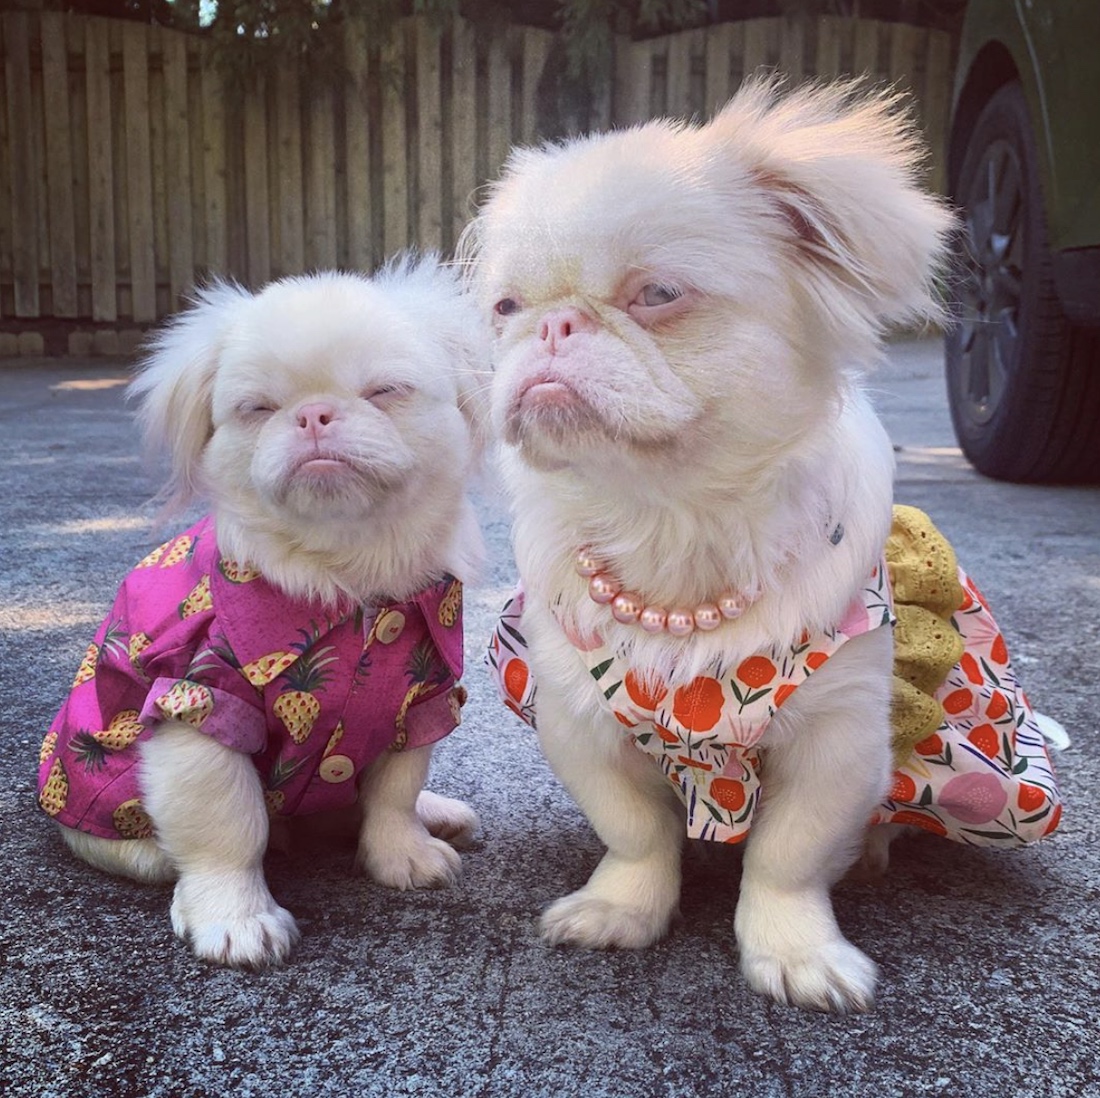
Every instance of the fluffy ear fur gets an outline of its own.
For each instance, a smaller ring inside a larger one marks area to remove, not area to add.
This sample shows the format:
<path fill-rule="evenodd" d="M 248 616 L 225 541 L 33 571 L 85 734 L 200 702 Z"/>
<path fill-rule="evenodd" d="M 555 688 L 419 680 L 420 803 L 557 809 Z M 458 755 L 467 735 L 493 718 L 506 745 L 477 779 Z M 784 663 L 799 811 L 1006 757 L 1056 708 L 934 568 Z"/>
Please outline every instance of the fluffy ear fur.
<path fill-rule="evenodd" d="M 191 306 L 154 337 L 150 349 L 128 391 L 128 397 L 140 403 L 138 418 L 148 456 L 167 455 L 170 476 L 161 494 L 169 511 L 184 507 L 201 494 L 198 473 L 200 456 L 212 433 L 211 398 L 213 381 L 224 342 L 235 311 L 253 295 L 234 283 L 217 281 L 195 293 Z"/>
<path fill-rule="evenodd" d="M 425 330 L 437 331 L 450 361 L 458 390 L 458 406 L 467 422 L 476 452 L 480 455 L 486 445 L 489 420 L 489 391 L 492 375 L 490 367 L 490 335 L 482 321 L 474 300 L 464 289 L 460 275 L 455 268 L 441 266 L 433 253 L 417 259 L 413 254 L 405 254 L 394 259 L 376 275 L 374 281 L 401 296 L 424 321 Z"/>
<path fill-rule="evenodd" d="M 925 150 L 918 129 L 904 108 L 901 95 L 867 91 L 858 81 L 806 86 L 782 96 L 778 81 L 755 81 L 746 85 L 703 131 L 711 140 L 736 147 L 736 158 L 783 219 L 785 230 L 813 293 L 840 326 L 858 322 L 875 330 L 886 324 L 941 318 L 941 307 L 933 294 L 933 281 L 944 260 L 947 235 L 954 221 L 946 203 L 922 191 L 918 183 Z"/>

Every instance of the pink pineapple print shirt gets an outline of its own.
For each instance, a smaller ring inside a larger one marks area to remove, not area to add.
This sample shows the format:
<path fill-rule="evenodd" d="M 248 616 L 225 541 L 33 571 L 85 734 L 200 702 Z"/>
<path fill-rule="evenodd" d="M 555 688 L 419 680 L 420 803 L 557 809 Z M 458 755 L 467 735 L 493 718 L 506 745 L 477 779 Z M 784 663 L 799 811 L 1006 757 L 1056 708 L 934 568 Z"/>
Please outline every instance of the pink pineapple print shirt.
<path fill-rule="evenodd" d="M 148 837 L 153 829 L 140 804 L 137 745 L 164 719 L 184 721 L 228 747 L 252 755 L 272 814 L 305 814 L 354 804 L 359 774 L 385 750 L 426 745 L 442 738 L 459 724 L 462 664 L 461 584 L 447 576 L 403 602 L 333 608 L 285 597 L 250 566 L 221 557 L 209 516 L 146 557 L 124 581 L 41 748 L 39 777 L 39 805 L 61 824 L 107 838 Z"/>

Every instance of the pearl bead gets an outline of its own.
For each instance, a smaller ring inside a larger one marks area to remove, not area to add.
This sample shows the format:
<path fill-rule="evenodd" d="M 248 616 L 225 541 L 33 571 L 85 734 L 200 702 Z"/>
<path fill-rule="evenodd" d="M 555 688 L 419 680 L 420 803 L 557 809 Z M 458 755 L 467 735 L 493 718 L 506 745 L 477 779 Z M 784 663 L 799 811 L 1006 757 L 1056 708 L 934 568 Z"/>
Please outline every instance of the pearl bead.
<path fill-rule="evenodd" d="M 639 620 L 642 629 L 648 633 L 654 634 L 661 632 L 665 629 L 667 620 L 667 613 L 662 607 L 652 606 L 647 606 L 642 610 Z"/>
<path fill-rule="evenodd" d="M 575 569 L 579 575 L 585 578 L 591 578 L 600 572 L 602 565 L 586 550 L 582 549 L 577 555 L 575 562 Z"/>
<path fill-rule="evenodd" d="M 589 585 L 589 595 L 596 603 L 605 605 L 611 603 L 621 590 L 621 585 L 612 575 L 600 572 L 590 578 Z"/>
<path fill-rule="evenodd" d="M 633 624 L 637 623 L 644 609 L 640 596 L 632 592 L 622 592 L 613 599 L 611 605 L 613 618 L 623 624 Z"/>
<path fill-rule="evenodd" d="M 740 617 L 746 608 L 746 602 L 744 598 L 734 593 L 725 593 L 718 600 L 717 606 L 721 615 L 728 620 L 734 620 Z"/>
<path fill-rule="evenodd" d="M 668 632 L 674 636 L 683 637 L 691 634 L 695 628 L 695 621 L 693 611 L 681 608 L 669 611 L 666 625 Z"/>
<path fill-rule="evenodd" d="M 700 604 L 694 612 L 694 624 L 697 629 L 707 632 L 714 630 L 721 624 L 722 616 L 718 606 L 711 604 Z"/>

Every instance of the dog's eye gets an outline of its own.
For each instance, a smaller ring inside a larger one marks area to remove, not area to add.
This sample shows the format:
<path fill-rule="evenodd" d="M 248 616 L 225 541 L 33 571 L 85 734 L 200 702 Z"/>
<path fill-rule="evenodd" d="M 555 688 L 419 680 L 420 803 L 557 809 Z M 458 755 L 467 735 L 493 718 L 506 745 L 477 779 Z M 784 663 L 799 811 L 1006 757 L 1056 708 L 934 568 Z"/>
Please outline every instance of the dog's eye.
<path fill-rule="evenodd" d="M 246 418 L 252 418 L 268 416 L 274 413 L 275 409 L 273 406 L 259 402 L 245 402 L 240 405 L 238 410 L 241 415 Z"/>
<path fill-rule="evenodd" d="M 646 307 L 654 308 L 669 304 L 683 296 L 683 291 L 675 287 L 658 283 L 649 283 L 644 286 L 635 300 L 634 304 Z"/>
<path fill-rule="evenodd" d="M 494 313 L 500 317 L 507 317 L 512 315 L 519 311 L 520 306 L 517 300 L 509 297 L 498 301 L 494 307 Z"/>
<path fill-rule="evenodd" d="M 384 385 L 369 388 L 363 391 L 362 398 L 368 402 L 379 403 L 387 403 L 391 400 L 406 393 L 407 389 L 397 385 Z"/>

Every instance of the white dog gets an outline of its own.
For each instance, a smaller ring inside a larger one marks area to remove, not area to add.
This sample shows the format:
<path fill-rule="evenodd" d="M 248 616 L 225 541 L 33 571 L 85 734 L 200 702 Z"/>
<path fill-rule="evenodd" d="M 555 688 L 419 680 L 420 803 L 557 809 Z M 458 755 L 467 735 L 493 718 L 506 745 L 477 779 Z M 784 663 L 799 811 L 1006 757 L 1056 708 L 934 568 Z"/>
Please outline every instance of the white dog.
<path fill-rule="evenodd" d="M 60 824 L 69 847 L 99 868 L 147 880 L 177 879 L 171 915 L 174 928 L 199 957 L 236 966 L 262 966 L 284 960 L 298 935 L 294 920 L 272 897 L 261 871 L 271 817 L 360 809 L 359 858 L 373 879 L 398 888 L 444 885 L 455 879 L 461 860 L 450 844 L 472 834 L 477 819 L 466 805 L 422 791 L 433 743 L 458 724 L 462 651 L 461 586 L 478 564 L 483 545 L 465 487 L 479 450 L 478 372 L 485 355 L 477 318 L 452 275 L 428 260 L 398 264 L 373 279 L 335 273 L 284 279 L 254 295 L 231 284 L 214 285 L 160 335 L 134 386 L 147 441 L 169 451 L 170 493 L 176 503 L 205 499 L 211 515 L 148 556 L 126 579 L 42 748 L 39 802 Z"/>
<path fill-rule="evenodd" d="M 893 102 L 845 87 L 810 88 L 781 97 L 772 85 L 754 83 L 705 126 L 664 122 L 515 154 L 466 240 L 478 295 L 497 332 L 492 410 L 515 514 L 514 542 L 525 602 L 494 642 L 505 689 L 525 716 L 526 663 L 507 656 L 522 627 L 537 688 L 537 729 L 548 760 L 608 848 L 585 887 L 548 907 L 541 924 L 548 941 L 592 947 L 642 947 L 665 933 L 678 905 L 685 800 L 692 835 L 739 842 L 752 822 L 735 922 L 745 977 L 753 987 L 780 1000 L 825 1010 L 865 1009 L 873 999 L 876 966 L 838 930 L 828 892 L 858 854 L 867 822 L 889 787 L 892 641 L 880 560 L 891 522 L 893 453 L 858 380 L 879 355 L 883 326 L 938 315 L 931 289 L 952 216 L 916 186 L 919 142 Z"/>

